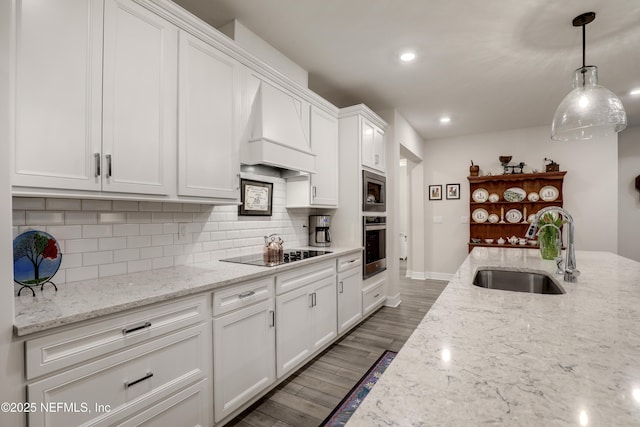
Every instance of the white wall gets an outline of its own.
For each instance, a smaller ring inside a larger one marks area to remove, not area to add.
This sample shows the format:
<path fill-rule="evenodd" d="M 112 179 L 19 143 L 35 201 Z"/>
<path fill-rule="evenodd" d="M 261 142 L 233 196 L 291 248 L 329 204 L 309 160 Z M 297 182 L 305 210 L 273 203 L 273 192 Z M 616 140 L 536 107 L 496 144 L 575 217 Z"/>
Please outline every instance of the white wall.
<path fill-rule="evenodd" d="M 618 254 L 640 262 L 640 193 L 635 187 L 635 178 L 640 175 L 640 127 L 629 127 L 619 134 L 619 173 L 618 177 L 619 191 L 618 220 Z"/>
<path fill-rule="evenodd" d="M 480 166 L 481 174 L 502 172 L 498 155 L 513 155 L 512 163 L 523 161 L 527 164 L 525 171 L 544 170 L 544 157 L 551 158 L 560 164 L 560 169 L 568 171 L 564 183 L 564 207 L 574 216 L 576 231 L 576 249 L 581 250 L 600 250 L 616 252 L 618 247 L 618 144 L 616 135 L 597 141 L 555 142 L 550 140 L 548 126 L 473 135 L 429 141 L 425 143 L 424 192 L 432 184 L 461 183 L 461 200 L 429 201 L 427 197 L 424 202 L 425 222 L 425 267 L 430 277 L 454 273 L 468 253 L 469 225 L 460 221 L 469 217 L 469 186 L 467 178 L 471 160 Z M 433 224 L 433 217 L 442 217 L 442 224 Z"/>
<path fill-rule="evenodd" d="M 10 170 L 9 141 L 9 125 L 10 121 L 9 108 L 10 97 L 9 90 L 9 35 L 11 11 L 11 1 L 0 1 L 0 8 L 0 285 L 0 342 L 0 377 L 2 384 L 0 388 L 0 402 L 25 402 L 25 390 L 21 386 L 22 382 L 23 362 L 22 346 L 13 339 L 13 322 L 14 318 L 13 287 L 9 285 L 13 282 L 11 222 Z M 25 424 L 26 420 L 25 414 L 0 412 L 0 426 L 20 426 Z"/>

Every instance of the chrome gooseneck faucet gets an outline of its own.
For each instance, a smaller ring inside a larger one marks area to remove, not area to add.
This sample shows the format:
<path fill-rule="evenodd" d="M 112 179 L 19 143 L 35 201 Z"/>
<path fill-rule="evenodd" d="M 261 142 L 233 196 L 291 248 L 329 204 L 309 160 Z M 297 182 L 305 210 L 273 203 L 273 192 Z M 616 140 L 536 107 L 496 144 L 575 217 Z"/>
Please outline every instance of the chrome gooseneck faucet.
<path fill-rule="evenodd" d="M 534 219 L 528 229 L 525 236 L 526 238 L 530 239 L 534 238 L 538 227 L 538 223 L 540 219 L 545 213 L 556 212 L 562 215 L 566 220 L 568 225 L 567 240 L 566 259 L 564 273 L 564 281 L 571 282 L 576 282 L 580 273 L 576 268 L 576 263 L 574 237 L 574 222 L 572 216 L 563 208 L 555 206 L 550 206 L 542 209 L 537 212 Z"/>

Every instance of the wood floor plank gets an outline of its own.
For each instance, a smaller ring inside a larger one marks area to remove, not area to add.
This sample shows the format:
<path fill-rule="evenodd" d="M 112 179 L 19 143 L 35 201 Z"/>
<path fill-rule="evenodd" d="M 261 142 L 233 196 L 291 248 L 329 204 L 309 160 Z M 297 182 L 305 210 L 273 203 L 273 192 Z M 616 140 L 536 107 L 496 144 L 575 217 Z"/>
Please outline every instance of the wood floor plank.
<path fill-rule="evenodd" d="M 241 427 L 298 427 L 317 426 L 360 379 L 385 350 L 399 351 L 446 286 L 446 282 L 431 280 L 414 280 L 404 277 L 407 262 L 401 261 L 401 276 L 395 279 L 399 285 L 402 303 L 397 307 L 382 307 L 321 354 L 307 364 L 250 408 L 230 422 L 226 426 Z"/>

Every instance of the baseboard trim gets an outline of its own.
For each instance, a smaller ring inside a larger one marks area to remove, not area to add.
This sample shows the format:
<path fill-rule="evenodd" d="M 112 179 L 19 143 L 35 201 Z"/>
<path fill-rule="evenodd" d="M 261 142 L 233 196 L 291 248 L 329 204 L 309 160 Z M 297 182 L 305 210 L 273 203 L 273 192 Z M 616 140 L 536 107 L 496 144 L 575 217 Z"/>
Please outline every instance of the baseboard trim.
<path fill-rule="evenodd" d="M 453 274 L 433 272 L 419 272 L 407 270 L 406 277 L 415 280 L 436 280 L 449 281 L 453 278 Z"/>
<path fill-rule="evenodd" d="M 387 296 L 385 301 L 384 306 L 391 307 L 397 307 L 401 304 L 401 300 L 400 293 L 395 294 L 397 295 L 391 296 Z"/>

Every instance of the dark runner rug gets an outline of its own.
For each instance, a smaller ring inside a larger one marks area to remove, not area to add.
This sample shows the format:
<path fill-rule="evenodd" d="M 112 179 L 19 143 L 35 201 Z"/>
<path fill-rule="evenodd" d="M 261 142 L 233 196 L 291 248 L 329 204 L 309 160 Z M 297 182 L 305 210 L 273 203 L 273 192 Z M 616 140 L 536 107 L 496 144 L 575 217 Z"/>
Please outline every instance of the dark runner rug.
<path fill-rule="evenodd" d="M 320 425 L 320 427 L 331 427 L 344 426 L 355 411 L 359 406 L 383 373 L 393 360 L 398 353 L 386 350 L 380 357 L 342 400 L 331 413 Z"/>

